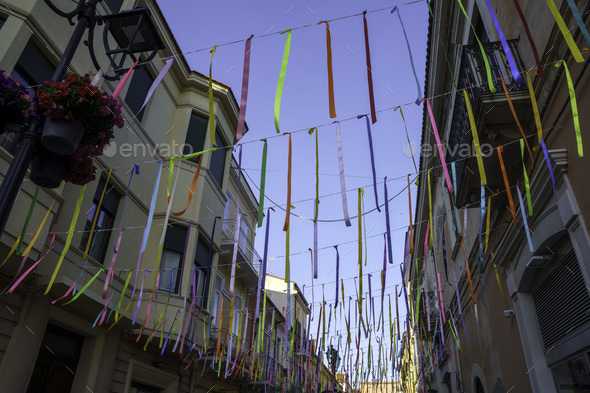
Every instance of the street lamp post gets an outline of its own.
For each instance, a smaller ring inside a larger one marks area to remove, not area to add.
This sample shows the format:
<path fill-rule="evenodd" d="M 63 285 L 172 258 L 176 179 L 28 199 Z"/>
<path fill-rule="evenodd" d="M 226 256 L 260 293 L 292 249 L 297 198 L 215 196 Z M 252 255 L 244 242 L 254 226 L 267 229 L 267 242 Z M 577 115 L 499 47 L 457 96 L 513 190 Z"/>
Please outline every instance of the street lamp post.
<path fill-rule="evenodd" d="M 95 66 L 100 69 L 93 48 L 93 34 L 96 24 L 100 25 L 105 21 L 104 43 L 106 53 L 115 72 L 115 76 L 104 75 L 108 80 L 117 80 L 125 71 L 123 64 L 128 56 L 137 62 L 136 54 L 152 51 L 145 61 L 152 61 L 158 50 L 164 47 L 147 10 L 142 8 L 102 17 L 96 14 L 96 6 L 100 0 L 81 0 L 73 11 L 67 13 L 60 10 L 49 0 L 43 0 L 57 14 L 68 19 L 69 23 L 74 26 L 72 19 L 77 16 L 78 22 L 52 78 L 53 81 L 62 81 L 70 63 L 87 29 L 89 30 L 88 39 L 85 43 L 89 49 L 91 58 Z M 30 163 L 38 145 L 45 120 L 44 116 L 37 114 L 28 124 L 24 126 L 20 136 L 21 142 L 19 147 L 15 153 L 7 172 L 0 186 L 0 236 L 2 235 Z M 109 48 L 107 31 L 111 32 L 120 48 L 113 50 Z M 117 63 L 112 57 L 122 53 Z M 127 29 L 131 23 L 136 23 L 133 29 Z"/>

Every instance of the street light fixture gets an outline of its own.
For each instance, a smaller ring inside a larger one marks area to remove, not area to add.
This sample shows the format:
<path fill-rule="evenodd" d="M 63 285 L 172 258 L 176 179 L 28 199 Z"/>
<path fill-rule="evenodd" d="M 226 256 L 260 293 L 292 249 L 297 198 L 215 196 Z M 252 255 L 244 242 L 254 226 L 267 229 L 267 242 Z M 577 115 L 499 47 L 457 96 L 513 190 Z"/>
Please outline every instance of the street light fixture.
<path fill-rule="evenodd" d="M 49 0 L 44 0 L 51 10 L 68 20 L 71 25 L 76 27 L 51 80 L 58 81 L 62 80 L 85 32 L 88 28 L 88 38 L 84 43 L 89 49 L 90 56 L 96 68 L 101 69 L 94 53 L 93 40 L 95 26 L 106 23 L 103 37 L 106 53 L 114 70 L 115 76 L 103 75 L 107 80 L 116 80 L 127 71 L 123 65 L 128 56 L 136 62 L 140 53 L 150 52 L 145 62 L 152 60 L 159 49 L 165 49 L 163 44 L 152 21 L 148 10 L 143 7 L 107 16 L 101 16 L 96 14 L 96 6 L 100 0 L 80 0 L 73 11 L 69 12 L 62 11 Z M 38 147 L 45 120 L 44 115 L 38 114 L 30 122 L 24 126 L 20 136 L 21 144 L 15 153 L 8 170 L 0 186 L 0 236 L 3 234 L 6 224 L 30 163 Z M 111 50 L 107 31 L 110 31 L 120 48 Z M 73 17 L 77 17 L 77 26 L 73 21 Z M 113 59 L 119 55 L 118 62 Z"/>

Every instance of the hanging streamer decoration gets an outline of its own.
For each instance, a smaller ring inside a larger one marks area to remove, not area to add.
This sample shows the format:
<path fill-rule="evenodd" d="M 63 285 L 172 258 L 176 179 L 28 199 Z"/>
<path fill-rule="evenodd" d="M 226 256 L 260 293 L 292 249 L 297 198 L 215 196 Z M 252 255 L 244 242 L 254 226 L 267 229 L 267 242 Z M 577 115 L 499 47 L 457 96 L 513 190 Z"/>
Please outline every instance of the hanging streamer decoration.
<path fill-rule="evenodd" d="M 137 112 L 132 118 L 136 118 L 141 112 L 147 104 L 158 86 L 161 82 L 166 74 L 173 64 L 174 61 L 174 57 L 170 57 L 165 60 L 165 64 L 161 71 L 153 82 L 148 91 L 141 107 Z"/>
<path fill-rule="evenodd" d="M 543 138 L 543 134 L 540 116 L 538 106 L 535 95 L 531 80 L 530 73 L 537 76 L 537 73 L 533 67 L 526 72 L 527 84 L 528 88 L 534 115 L 535 122 L 537 130 L 538 143 L 536 149 L 538 148 L 538 145 L 540 145 Z"/>
<path fill-rule="evenodd" d="M 251 35 L 246 41 L 245 46 L 244 63 L 243 68 L 242 87 L 241 94 L 240 107 L 238 119 L 238 124 L 236 132 L 236 140 L 238 141 L 242 139 L 245 122 L 245 118 L 247 103 L 249 80 L 250 64 L 251 42 L 253 35 Z"/>
<path fill-rule="evenodd" d="M 529 155 L 531 159 L 531 165 L 533 161 L 533 158 L 531 150 L 522 127 L 519 121 L 511 99 L 506 85 L 504 80 L 501 78 L 499 78 L 502 84 L 508 103 L 512 113 L 514 119 L 517 125 L 522 137 L 523 138 L 527 148 Z"/>
<path fill-rule="evenodd" d="M 575 133 L 576 133 L 577 149 L 579 157 L 583 157 L 583 150 L 582 139 L 579 121 L 577 102 L 576 97 L 574 84 L 573 84 L 569 70 L 565 61 L 561 60 L 554 65 L 558 68 L 563 66 L 565 70 L 567 79 L 572 111 Z"/>
<path fill-rule="evenodd" d="M 409 254 L 413 254 L 414 250 L 414 240 L 413 233 L 412 212 L 411 194 L 410 179 L 410 174 L 408 174 L 407 177 L 408 201 L 409 199 L 409 220 L 410 224 L 409 229 L 410 236 L 409 243 Z"/>
<path fill-rule="evenodd" d="M 546 146 L 544 140 L 541 140 L 541 146 L 544 154 L 545 160 L 549 170 L 552 181 L 553 189 L 553 196 L 555 196 L 555 180 L 553 171 L 549 154 Z"/>
<path fill-rule="evenodd" d="M 109 182 L 113 169 L 111 168 L 109 172 L 98 204 L 94 210 L 94 216 L 88 237 L 87 243 L 82 257 L 82 261 L 86 261 L 89 252 L 97 222 L 101 212 L 101 207 Z"/>
<path fill-rule="evenodd" d="M 334 308 L 335 310 L 338 305 L 338 294 L 339 288 L 338 284 L 339 278 L 339 258 L 338 245 L 334 246 L 334 247 L 336 251 L 336 281 L 335 289 L 336 287 L 335 300 Z"/>
<path fill-rule="evenodd" d="M 505 303 L 506 303 L 506 299 L 502 288 L 498 272 L 496 264 L 494 263 L 495 274 L 497 279 L 497 281 L 502 298 Z"/>
<path fill-rule="evenodd" d="M 590 45 L 590 34 L 589 34 L 581 15 L 576 5 L 574 0 L 567 0 L 573 15 L 576 21 L 581 32 L 585 39 L 587 44 Z"/>
<path fill-rule="evenodd" d="M 348 210 L 348 206 L 346 193 L 346 189 L 344 169 L 343 153 L 342 146 L 342 139 L 341 134 L 340 125 L 339 121 L 335 121 L 336 125 L 336 133 L 338 156 L 340 181 L 342 201 L 343 209 L 344 220 L 346 227 L 351 226 Z"/>
<path fill-rule="evenodd" d="M 283 231 L 287 231 L 289 229 L 291 210 L 291 190 L 292 168 L 292 148 L 291 133 L 283 133 L 289 136 L 288 145 L 288 163 L 287 186 L 287 203 L 285 220 L 283 228 Z"/>
<path fill-rule="evenodd" d="M 527 239 L 529 250 L 532 254 L 534 252 L 534 248 L 533 246 L 529 228 L 526 216 L 523 199 L 520 190 L 519 185 L 517 180 L 517 192 L 519 200 L 521 213 L 522 215 L 524 228 Z"/>
<path fill-rule="evenodd" d="M 281 34 L 287 33 L 287 38 L 285 44 L 282 62 L 276 93 L 275 97 L 274 112 L 274 118 L 275 126 L 277 133 L 280 133 L 279 123 L 279 119 L 282 96 L 283 87 L 288 63 L 291 41 L 291 29 L 288 29 L 281 32 Z"/>
<path fill-rule="evenodd" d="M 536 46 L 528 25 L 518 0 L 513 0 L 519 16 L 524 28 L 535 59 L 537 67 L 539 71 L 539 76 L 542 77 L 543 75 L 543 70 Z"/>
<path fill-rule="evenodd" d="M 384 188 L 385 208 L 386 230 L 386 236 L 388 256 L 389 264 L 393 264 L 392 240 L 391 236 L 390 221 L 389 213 L 390 209 L 389 208 L 389 204 L 387 186 L 387 176 L 384 179 Z"/>
<path fill-rule="evenodd" d="M 264 209 L 265 187 L 266 172 L 267 156 L 267 139 L 265 138 L 260 140 L 264 142 L 263 148 L 261 170 L 260 190 L 259 203 L 258 214 L 257 227 L 260 228 L 262 224 L 264 213 L 263 214 Z"/>
<path fill-rule="evenodd" d="M 209 112 L 208 127 L 209 131 L 209 135 L 212 145 L 216 145 L 215 132 L 215 120 L 214 107 L 213 92 L 212 69 L 212 64 L 214 53 L 215 55 L 216 47 L 214 45 L 210 52 L 211 56 L 209 73 L 208 84 L 208 94 L 209 102 L 208 100 Z"/>
<path fill-rule="evenodd" d="M 403 113 L 401 106 L 398 106 L 393 110 L 396 111 L 399 109 L 402 120 L 404 124 L 408 145 L 409 150 L 410 148 L 410 153 L 413 163 L 415 169 L 415 173 L 419 172 L 414 156 L 414 152 L 413 150 L 412 143 L 410 140 L 406 122 Z M 415 181 L 418 182 L 418 179 Z"/>
<path fill-rule="evenodd" d="M 502 155 L 503 150 L 503 146 L 498 146 L 497 149 L 500 164 L 503 178 L 508 198 L 511 212 L 513 219 L 513 223 L 516 223 L 516 212 L 514 203 L 511 191 L 511 188 L 508 179 L 505 166 Z"/>
<path fill-rule="evenodd" d="M 391 11 L 391 15 L 396 11 L 402 28 L 408 51 L 410 63 L 415 80 L 416 83 L 417 93 L 416 105 L 420 105 L 422 100 L 421 89 L 416 72 L 415 68 L 412 54 L 409 41 L 407 35 L 405 27 L 403 23 L 399 9 L 400 7 L 394 6 Z"/>
<path fill-rule="evenodd" d="M 438 149 L 440 159 L 448 189 L 449 189 L 450 193 L 454 191 L 453 185 L 451 181 L 446 163 L 445 156 L 443 152 L 442 145 L 433 113 L 428 99 L 425 98 L 421 101 L 426 101 L 427 106 L 430 118 Z"/>
<path fill-rule="evenodd" d="M 334 84 L 333 77 L 332 60 L 331 37 L 331 32 L 328 21 L 321 21 L 317 23 L 320 24 L 325 23 L 326 27 L 326 35 L 327 57 L 328 86 L 329 100 L 329 115 L 331 119 L 336 117 L 335 103 L 334 94 Z"/>
<path fill-rule="evenodd" d="M 22 243 L 25 237 L 27 229 L 35 207 L 39 192 L 41 187 L 37 186 L 27 214 L 20 236 L 17 241 L 18 244 L 16 250 L 16 255 L 21 255 L 21 249 Z"/>
<path fill-rule="evenodd" d="M 376 174 L 374 154 L 373 144 L 370 123 L 368 115 L 361 115 L 357 117 L 359 119 L 365 117 L 366 121 L 368 138 L 372 172 L 373 180 L 373 184 L 374 192 L 376 207 L 379 212 L 381 211 L 379 206 L 377 186 Z"/>
<path fill-rule="evenodd" d="M 554 2 L 554 0 L 546 0 L 546 1 L 557 24 L 560 29 L 569 48 L 573 56 L 577 63 L 583 63 L 585 60 L 580 51 L 574 40 L 570 31 L 565 23 Z"/>
<path fill-rule="evenodd" d="M 493 83 L 491 71 L 488 58 L 486 53 L 474 27 L 461 1 L 462 0 L 457 0 L 463 13 L 470 24 L 475 37 L 478 43 L 485 66 L 488 84 L 489 89 L 491 93 L 495 93 L 496 89 Z"/>
<path fill-rule="evenodd" d="M 524 159 L 524 143 L 522 138 L 521 137 L 520 142 L 521 155 L 523 167 L 523 172 L 525 184 L 526 198 L 527 199 L 529 216 L 533 215 L 532 203 L 531 198 L 529 179 L 527 173 L 525 164 Z"/>
<path fill-rule="evenodd" d="M 373 124 L 377 121 L 373 88 L 373 82 L 372 75 L 373 73 L 371 63 L 370 50 L 368 32 L 368 27 L 366 17 L 366 9 L 363 13 L 364 39 L 365 45 L 366 62 L 368 83 L 369 94 L 371 114 L 371 120 Z"/>
<path fill-rule="evenodd" d="M 482 185 L 487 185 L 487 180 L 484 168 L 482 156 L 481 147 L 479 142 L 479 138 L 469 97 L 466 90 L 463 88 L 463 93 L 470 123 L 474 145 L 476 153 L 477 162 L 478 166 Z"/>

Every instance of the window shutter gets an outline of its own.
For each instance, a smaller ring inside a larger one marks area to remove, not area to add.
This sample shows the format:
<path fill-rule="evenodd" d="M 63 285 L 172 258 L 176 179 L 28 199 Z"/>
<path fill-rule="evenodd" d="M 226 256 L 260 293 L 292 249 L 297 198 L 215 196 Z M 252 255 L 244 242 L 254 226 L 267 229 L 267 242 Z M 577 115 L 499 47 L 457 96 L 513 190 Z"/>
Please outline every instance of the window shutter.
<path fill-rule="evenodd" d="M 126 104 L 127 104 L 132 112 L 140 122 L 145 111 L 145 107 L 139 114 L 138 112 L 140 109 L 154 80 L 146 67 L 142 67 L 134 70 L 125 99 Z"/>
<path fill-rule="evenodd" d="M 204 143 L 207 132 L 208 119 L 192 112 L 188 128 L 185 142 L 187 146 L 184 147 L 183 155 L 187 155 L 193 153 L 201 151 L 204 149 Z M 199 158 L 197 157 L 192 160 L 193 161 L 198 162 Z"/>
<path fill-rule="evenodd" d="M 542 338 L 545 349 L 549 348 L 568 334 L 577 330 L 590 322 L 590 313 L 586 313 L 590 308 L 590 298 L 574 250 L 570 247 L 569 251 L 565 253 L 555 268 L 538 287 L 533 289 L 532 295 Z"/>
<path fill-rule="evenodd" d="M 187 233 L 187 228 L 182 226 L 173 224 L 172 226 L 168 226 L 164 242 L 164 248 L 184 255 L 184 251 Z"/>
<path fill-rule="evenodd" d="M 101 206 L 114 217 L 117 215 L 118 207 L 121 195 L 112 184 L 109 184 L 105 193 Z M 104 177 L 100 177 L 94 198 L 97 202 L 100 200 L 106 181 Z"/>
<path fill-rule="evenodd" d="M 218 150 L 211 152 L 211 158 L 210 165 L 209 169 L 213 177 L 221 188 L 224 176 L 225 168 L 226 153 L 227 149 L 222 147 L 226 144 L 225 143 L 220 134 L 219 131 L 216 131 L 215 136 L 217 144 L 216 146 L 220 148 Z"/>
<path fill-rule="evenodd" d="M 195 256 L 195 263 L 200 267 L 208 267 L 209 265 L 209 245 L 204 241 L 200 238 L 199 237 L 197 244 L 197 246 Z"/>
<path fill-rule="evenodd" d="M 51 80 L 52 77 L 55 70 L 55 67 L 39 47 L 31 40 L 29 40 L 18 61 L 15 68 L 26 80 L 31 85 L 38 85 L 47 80 Z"/>

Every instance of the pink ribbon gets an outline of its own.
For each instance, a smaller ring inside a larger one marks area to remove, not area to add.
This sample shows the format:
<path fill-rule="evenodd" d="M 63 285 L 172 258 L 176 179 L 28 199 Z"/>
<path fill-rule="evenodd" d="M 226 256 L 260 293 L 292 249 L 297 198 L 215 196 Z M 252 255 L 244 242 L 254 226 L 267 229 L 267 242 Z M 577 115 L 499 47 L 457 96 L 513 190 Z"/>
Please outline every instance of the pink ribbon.
<path fill-rule="evenodd" d="M 344 170 L 343 155 L 342 145 L 342 141 L 339 121 L 335 121 L 337 126 L 336 130 L 337 144 L 339 167 L 340 180 L 342 200 L 344 219 L 346 227 L 351 226 L 348 210 Z"/>
<path fill-rule="evenodd" d="M 12 293 L 16 288 L 24 279 L 44 258 L 49 252 L 51 250 L 56 234 L 53 232 L 51 232 L 52 236 L 51 242 L 50 242 L 47 253 L 44 255 L 27 270 L 23 274 L 13 285 L 9 290 L 8 293 Z"/>
<path fill-rule="evenodd" d="M 423 97 L 422 102 L 426 101 L 427 107 L 429 114 L 438 149 L 440 159 L 441 163 L 444 173 L 447 185 L 448 190 L 452 193 L 454 191 L 447 167 L 445 157 L 443 151 L 442 146 L 437 127 L 431 107 L 428 99 Z"/>
<path fill-rule="evenodd" d="M 127 81 L 133 72 L 138 63 L 138 61 L 136 61 L 134 65 L 130 68 L 121 81 L 113 93 L 112 96 L 114 99 L 118 98 L 118 97 L 125 85 Z"/>
<path fill-rule="evenodd" d="M 114 273 L 114 267 L 115 263 L 122 238 L 124 230 L 124 228 L 123 227 L 119 233 L 119 235 L 116 244 L 115 252 L 113 253 L 112 257 L 107 274 L 103 288 L 102 298 L 106 300 L 107 294 L 107 289 L 111 280 L 112 280 Z"/>
<path fill-rule="evenodd" d="M 437 274 L 439 289 L 440 301 L 443 324 L 447 323 L 446 322 L 444 307 L 442 293 L 442 289 L 440 276 L 440 272 L 437 272 Z"/>
<path fill-rule="evenodd" d="M 243 130 L 245 122 L 245 116 L 246 112 L 248 91 L 249 79 L 250 61 L 251 43 L 252 35 L 246 40 L 245 47 L 244 62 L 243 69 L 242 88 L 240 106 L 236 136 L 237 142 L 241 139 L 243 135 Z"/>

